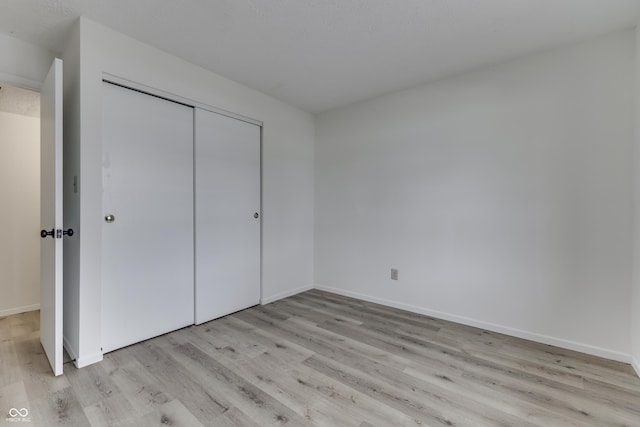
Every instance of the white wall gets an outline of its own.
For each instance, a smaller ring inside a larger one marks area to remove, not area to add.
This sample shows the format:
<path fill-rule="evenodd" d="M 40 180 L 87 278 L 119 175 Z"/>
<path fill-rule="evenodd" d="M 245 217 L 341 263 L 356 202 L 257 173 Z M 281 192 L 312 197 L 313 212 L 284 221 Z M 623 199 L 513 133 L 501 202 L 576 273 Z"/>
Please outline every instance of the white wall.
<path fill-rule="evenodd" d="M 639 376 L 640 374 L 640 20 L 636 28 L 635 61 L 635 68 L 634 72 L 635 80 L 635 117 L 634 162 L 634 212 L 634 228 L 633 275 L 631 308 L 632 312 L 632 325 L 631 329 L 632 337 L 632 363 Z"/>
<path fill-rule="evenodd" d="M 315 281 L 319 287 L 444 318 L 621 360 L 629 361 L 630 333 L 632 194 L 633 82 L 634 34 L 630 30 L 432 83 L 319 115 L 316 122 L 315 181 Z M 399 268 L 399 281 L 390 281 L 391 267 Z"/>
<path fill-rule="evenodd" d="M 0 64 L 0 82 L 9 83 L 16 86 L 25 87 L 31 89 L 39 89 L 53 60 L 54 55 L 46 50 L 30 43 L 4 35 L 0 34 Z"/>
<path fill-rule="evenodd" d="M 4 316 L 38 309 L 40 301 L 40 236 L 40 123 L 39 119 L 0 111 L 0 197 L 2 201 L 0 211 L 0 222 L 3 228 L 0 240 L 0 316 Z"/>
<path fill-rule="evenodd" d="M 101 232 L 104 213 L 101 208 L 102 189 L 101 140 L 101 82 L 104 72 L 222 109 L 263 121 L 263 267 L 262 274 L 263 302 L 282 297 L 313 285 L 313 165 L 314 121 L 313 116 L 260 93 L 181 60 L 81 17 L 78 39 L 64 52 L 67 58 L 79 49 L 79 81 L 78 100 L 67 104 L 66 110 L 75 110 L 67 125 L 78 131 L 68 143 L 75 148 L 67 157 L 76 159 L 75 164 L 66 164 L 80 173 L 80 194 L 77 224 L 68 224 L 80 230 L 79 236 L 78 297 L 77 313 L 68 317 L 74 323 L 68 330 L 78 330 L 77 348 L 71 348 L 80 366 L 100 360 L 101 272 Z"/>

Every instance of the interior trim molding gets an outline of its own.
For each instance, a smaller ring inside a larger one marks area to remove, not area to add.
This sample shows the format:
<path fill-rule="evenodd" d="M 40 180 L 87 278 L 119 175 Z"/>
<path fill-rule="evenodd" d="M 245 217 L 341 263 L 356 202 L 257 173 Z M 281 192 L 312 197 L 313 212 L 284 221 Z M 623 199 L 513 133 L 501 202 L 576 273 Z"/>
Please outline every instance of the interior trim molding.
<path fill-rule="evenodd" d="M 4 84 L 23 88 L 35 91 L 40 93 L 42 86 L 42 82 L 40 82 L 26 78 L 11 74 L 7 73 L 0 72 L 0 82 Z"/>
<path fill-rule="evenodd" d="M 30 305 L 0 310 L 0 317 L 3 317 L 11 315 L 23 313 L 38 310 L 40 309 L 40 304 L 34 304 Z"/>
<path fill-rule="evenodd" d="M 124 87 L 178 103 L 195 108 L 198 108 L 250 123 L 262 127 L 264 122 L 258 120 L 206 104 L 159 89 L 118 76 L 104 72 L 102 81 Z"/>
<path fill-rule="evenodd" d="M 91 365 L 95 363 L 100 362 L 103 360 L 103 354 L 101 353 L 97 353 L 83 358 L 75 357 L 70 354 L 74 359 L 74 365 L 78 368 L 82 368 Z"/>
<path fill-rule="evenodd" d="M 640 361 L 639 361 L 634 357 L 632 355 L 631 360 L 631 364 L 635 371 L 638 376 L 639 378 L 640 376 Z"/>
<path fill-rule="evenodd" d="M 515 337 L 529 340 L 570 350 L 576 351 L 625 363 L 632 363 L 632 358 L 630 354 L 620 352 L 586 344 L 545 335 L 522 330 L 465 317 L 406 304 L 395 301 L 374 297 L 358 293 L 319 285 L 315 285 L 316 289 L 362 300 L 412 312 L 453 322 Z M 640 365 L 633 367 L 640 373 Z"/>
<path fill-rule="evenodd" d="M 262 297 L 260 304 L 265 305 L 278 300 L 291 296 L 310 290 L 316 287 L 312 285 L 307 285 L 309 286 L 304 286 L 291 290 L 267 297 Z"/>

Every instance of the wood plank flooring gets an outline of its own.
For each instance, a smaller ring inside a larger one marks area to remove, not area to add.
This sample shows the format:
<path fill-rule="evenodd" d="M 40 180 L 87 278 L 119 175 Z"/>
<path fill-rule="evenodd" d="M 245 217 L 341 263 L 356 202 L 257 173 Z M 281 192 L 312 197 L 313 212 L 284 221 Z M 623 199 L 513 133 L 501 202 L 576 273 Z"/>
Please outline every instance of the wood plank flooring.
<path fill-rule="evenodd" d="M 628 365 L 336 295 L 313 290 L 266 305 L 256 307 L 198 326 L 190 327 L 107 354 L 103 362 L 78 370 L 68 362 L 63 377 L 53 377 L 39 343 L 38 312 L 0 318 L 0 425 L 131 426 L 417 426 L 640 426 L 640 380 Z M 9 415 L 10 408 L 28 408 L 28 424 L 20 423 Z"/>

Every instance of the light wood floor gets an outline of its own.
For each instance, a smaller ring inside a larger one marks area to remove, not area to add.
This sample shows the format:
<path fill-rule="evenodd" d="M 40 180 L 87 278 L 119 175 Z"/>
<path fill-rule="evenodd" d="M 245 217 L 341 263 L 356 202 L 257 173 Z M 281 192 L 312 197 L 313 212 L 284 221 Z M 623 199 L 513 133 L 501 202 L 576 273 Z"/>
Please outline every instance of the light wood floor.
<path fill-rule="evenodd" d="M 310 291 L 265 306 L 255 307 L 197 327 L 191 327 L 107 354 L 103 362 L 79 370 L 66 363 L 64 376 L 53 378 L 38 341 L 38 312 L 0 318 L 0 425 L 125 426 L 412 426 L 416 425 L 445 426 L 602 426 L 617 425 L 640 426 L 640 380 L 627 365 L 318 291 Z M 28 408 L 30 424 L 17 423 L 7 418 L 10 408 Z"/>

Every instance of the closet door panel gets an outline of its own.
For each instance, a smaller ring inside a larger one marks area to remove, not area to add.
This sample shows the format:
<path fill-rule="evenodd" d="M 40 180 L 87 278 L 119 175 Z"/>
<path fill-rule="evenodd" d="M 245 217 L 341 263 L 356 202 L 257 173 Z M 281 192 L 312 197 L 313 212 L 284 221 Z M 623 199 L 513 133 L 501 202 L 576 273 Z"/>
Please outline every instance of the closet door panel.
<path fill-rule="evenodd" d="M 103 222 L 103 272 L 102 276 L 103 324 L 103 351 L 107 352 L 140 341 L 192 324 L 194 316 L 193 191 L 193 108 L 104 82 L 103 87 L 103 218 L 97 219 Z"/>
<path fill-rule="evenodd" d="M 196 108 L 195 113 L 195 214 L 196 285 L 195 322 L 198 324 L 259 304 L 260 298 L 260 126 Z"/>

